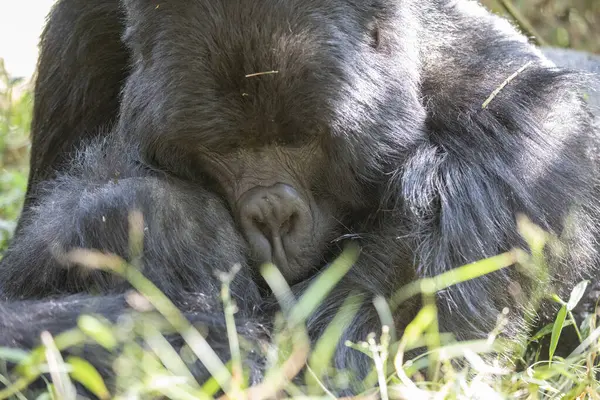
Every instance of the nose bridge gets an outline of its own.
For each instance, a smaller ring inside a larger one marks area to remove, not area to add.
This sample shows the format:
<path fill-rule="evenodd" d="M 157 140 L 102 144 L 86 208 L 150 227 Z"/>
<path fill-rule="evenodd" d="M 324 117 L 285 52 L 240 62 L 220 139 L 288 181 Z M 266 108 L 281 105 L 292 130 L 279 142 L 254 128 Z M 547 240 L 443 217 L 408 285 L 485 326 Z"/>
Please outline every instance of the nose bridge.
<path fill-rule="evenodd" d="M 232 202 L 239 206 L 254 193 L 269 191 L 275 194 L 285 190 L 282 186 L 288 184 L 291 188 L 301 186 L 302 182 L 297 177 L 301 168 L 296 160 L 301 159 L 296 151 L 276 146 L 270 146 L 259 149 L 240 149 L 230 154 L 220 157 L 220 163 L 232 167 L 228 177 L 227 171 L 219 177 L 223 182 L 223 186 L 231 188 Z M 219 173 L 224 168 L 218 168 Z"/>

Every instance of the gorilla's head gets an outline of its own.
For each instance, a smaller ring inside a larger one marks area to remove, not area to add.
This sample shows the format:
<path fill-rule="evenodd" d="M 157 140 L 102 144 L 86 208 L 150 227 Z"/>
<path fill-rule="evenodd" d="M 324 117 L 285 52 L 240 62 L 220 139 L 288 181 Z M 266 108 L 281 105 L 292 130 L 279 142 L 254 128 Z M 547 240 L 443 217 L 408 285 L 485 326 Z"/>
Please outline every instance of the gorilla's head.
<path fill-rule="evenodd" d="M 418 50 L 411 40 L 416 36 L 409 21 L 415 20 L 405 8 L 400 14 L 397 1 L 329 0 L 322 1 L 292 0 L 274 3 L 266 0 L 213 0 L 153 2 L 131 0 L 126 3 L 128 25 L 124 39 L 132 53 L 133 67 L 124 92 L 120 130 L 142 142 L 141 152 L 146 162 L 180 177 L 198 182 L 223 196 L 244 235 L 256 262 L 273 261 L 290 282 L 297 282 L 322 265 L 338 250 L 333 247 L 335 240 L 349 233 L 360 233 L 361 225 L 380 208 L 386 185 L 403 155 L 419 136 L 424 113 L 418 97 Z"/>

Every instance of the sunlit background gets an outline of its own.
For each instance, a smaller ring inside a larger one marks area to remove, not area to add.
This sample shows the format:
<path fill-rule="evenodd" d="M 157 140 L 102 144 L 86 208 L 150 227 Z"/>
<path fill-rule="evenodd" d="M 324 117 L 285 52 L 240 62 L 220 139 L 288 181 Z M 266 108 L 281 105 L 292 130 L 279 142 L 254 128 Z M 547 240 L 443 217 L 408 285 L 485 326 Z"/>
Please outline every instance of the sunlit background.
<path fill-rule="evenodd" d="M 2 0 L 0 16 L 0 57 L 4 58 L 7 71 L 13 76 L 29 78 L 34 73 L 38 54 L 38 40 L 48 13 L 55 0 Z"/>

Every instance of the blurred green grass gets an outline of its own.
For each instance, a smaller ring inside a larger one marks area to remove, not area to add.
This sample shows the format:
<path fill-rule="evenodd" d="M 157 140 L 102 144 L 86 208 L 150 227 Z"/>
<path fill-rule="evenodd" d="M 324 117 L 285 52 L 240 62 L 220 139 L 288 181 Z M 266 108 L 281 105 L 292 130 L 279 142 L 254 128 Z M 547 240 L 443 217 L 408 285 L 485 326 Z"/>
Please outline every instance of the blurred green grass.
<path fill-rule="evenodd" d="M 327 327 L 322 337 L 312 347 L 306 329 L 307 319 L 336 283 L 340 281 L 357 259 L 358 250 L 350 246 L 296 301 L 280 272 L 272 265 L 263 266 L 261 273 L 282 306 L 282 312 L 275 316 L 272 337 L 254 345 L 237 336 L 234 317 L 236 306 L 229 294 L 229 285 L 237 270 L 221 274 L 222 287 L 221 294 L 232 356 L 230 360 L 219 360 L 201 334 L 208 328 L 190 324 L 172 302 L 134 266 L 115 256 L 87 250 L 75 250 L 68 256 L 72 261 L 92 269 L 102 269 L 118 275 L 129 282 L 134 290 L 127 296 L 133 310 L 114 322 L 92 315 L 81 316 L 75 328 L 53 336 L 46 332 L 42 334 L 42 344 L 31 351 L 0 348 L 0 399 L 76 399 L 75 384 L 79 384 L 101 399 L 192 399 L 247 400 L 279 399 L 316 400 L 337 399 L 333 392 L 357 385 L 362 389 L 356 399 L 416 399 L 557 399 L 597 400 L 599 396 L 598 367 L 600 329 L 593 313 L 577 327 L 580 345 L 566 359 L 555 354 L 563 330 L 574 327 L 572 310 L 582 298 L 588 281 L 577 285 L 567 300 L 554 295 L 548 279 L 534 279 L 532 283 L 540 297 L 530 303 L 533 310 L 541 299 L 557 302 L 560 309 L 554 322 L 528 337 L 508 341 L 499 335 L 512 321 L 504 311 L 498 315 L 497 327 L 485 339 L 459 342 L 450 334 L 439 331 L 435 293 L 451 286 L 509 266 L 516 262 L 519 267 L 545 273 L 542 249 L 554 239 L 523 218 L 518 225 L 533 253 L 515 250 L 449 271 L 441 275 L 410 283 L 399 289 L 391 299 L 350 296 Z M 380 332 L 373 332 L 356 343 L 341 343 L 371 357 L 371 372 L 363 379 L 358 379 L 352 370 L 337 370 L 332 367 L 333 351 L 345 327 L 357 312 L 361 301 L 372 301 L 379 313 L 383 328 Z M 83 346 L 100 346 L 110 354 L 116 381 L 106 382 L 90 362 L 79 357 Z M 387 318 L 395 308 L 412 297 L 420 297 L 423 307 L 400 334 L 399 340 L 394 340 L 392 330 L 396 322 Z M 259 384 L 249 385 L 247 368 L 243 361 L 250 352 L 264 358 L 266 371 Z M 202 363 L 213 376 L 205 382 L 196 380 L 192 372 L 194 363 Z M 185 343 L 181 350 L 174 348 L 166 338 L 178 331 Z M 30 389 L 28 385 L 42 376 L 46 381 L 45 388 Z M 143 229 L 143 223 L 132 223 L 143 216 L 131 216 L 131 229 Z M 129 236 L 140 241 L 144 233 L 140 230 Z M 549 347 L 540 346 L 541 338 L 549 338 Z M 3 366 L 4 360 L 12 362 L 16 367 Z"/>
<path fill-rule="evenodd" d="M 600 54 L 600 0 L 511 0 L 509 3 L 515 6 L 525 19 L 531 23 L 535 30 L 547 44 L 559 47 L 572 48 Z M 503 0 L 481 0 L 481 2 L 493 11 L 505 16 L 510 17 L 502 5 Z"/>
<path fill-rule="evenodd" d="M 9 76 L 5 68 L 3 61 L 0 57 L 0 251 L 5 248 L 11 236 L 15 226 L 15 222 L 20 212 L 27 183 L 29 148 L 29 128 L 31 121 L 32 95 L 23 79 Z"/>

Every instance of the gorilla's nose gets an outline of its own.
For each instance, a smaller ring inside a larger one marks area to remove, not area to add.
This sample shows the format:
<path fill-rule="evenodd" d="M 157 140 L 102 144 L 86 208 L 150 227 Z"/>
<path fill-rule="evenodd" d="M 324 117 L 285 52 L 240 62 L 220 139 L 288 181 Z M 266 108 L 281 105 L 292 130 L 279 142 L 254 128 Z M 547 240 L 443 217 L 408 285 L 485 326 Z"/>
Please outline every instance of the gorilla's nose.
<path fill-rule="evenodd" d="M 267 262 L 273 262 L 281 271 L 288 281 L 295 279 L 293 261 L 299 254 L 308 237 L 312 224 L 312 218 L 308 205 L 293 187 L 286 184 L 279 183 L 269 187 L 255 187 L 247 191 L 238 201 L 239 220 L 244 234 L 257 260 L 262 263 Z"/>

